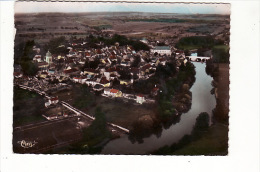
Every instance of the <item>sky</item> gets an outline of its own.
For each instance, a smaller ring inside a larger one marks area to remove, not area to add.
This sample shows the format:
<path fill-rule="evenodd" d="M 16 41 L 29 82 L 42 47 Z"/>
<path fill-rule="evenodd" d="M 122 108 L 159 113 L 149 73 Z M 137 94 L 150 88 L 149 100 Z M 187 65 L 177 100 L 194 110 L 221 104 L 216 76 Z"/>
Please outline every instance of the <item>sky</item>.
<path fill-rule="evenodd" d="M 145 12 L 166 13 L 170 13 L 193 14 L 230 14 L 230 4 L 198 4 L 170 3 L 165 4 L 161 3 L 153 4 L 155 3 L 115 3 L 93 2 L 15 2 L 15 13 L 20 13 L 55 12 Z"/>

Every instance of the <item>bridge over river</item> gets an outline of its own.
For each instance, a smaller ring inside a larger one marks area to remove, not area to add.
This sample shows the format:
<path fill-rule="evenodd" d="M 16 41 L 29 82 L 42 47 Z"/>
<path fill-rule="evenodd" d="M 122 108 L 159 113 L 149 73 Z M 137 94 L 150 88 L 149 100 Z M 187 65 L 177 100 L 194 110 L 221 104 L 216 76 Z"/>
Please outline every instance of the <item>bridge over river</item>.
<path fill-rule="evenodd" d="M 191 61 L 196 62 L 200 62 L 200 61 L 204 62 L 212 58 L 213 57 L 209 57 L 195 56 L 185 56 Z"/>

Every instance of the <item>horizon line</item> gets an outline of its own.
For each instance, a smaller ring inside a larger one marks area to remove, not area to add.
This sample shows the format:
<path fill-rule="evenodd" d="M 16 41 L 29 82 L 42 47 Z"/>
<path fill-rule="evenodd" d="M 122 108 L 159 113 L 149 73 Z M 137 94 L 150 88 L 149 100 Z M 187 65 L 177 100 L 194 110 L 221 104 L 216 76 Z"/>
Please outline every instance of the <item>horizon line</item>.
<path fill-rule="evenodd" d="M 43 14 L 50 13 L 55 14 L 72 13 L 145 13 L 162 14 L 173 14 L 190 15 L 231 15 L 229 14 L 212 13 L 180 13 L 164 12 L 149 12 L 133 11 L 97 11 L 95 12 L 16 12 L 13 14 Z"/>

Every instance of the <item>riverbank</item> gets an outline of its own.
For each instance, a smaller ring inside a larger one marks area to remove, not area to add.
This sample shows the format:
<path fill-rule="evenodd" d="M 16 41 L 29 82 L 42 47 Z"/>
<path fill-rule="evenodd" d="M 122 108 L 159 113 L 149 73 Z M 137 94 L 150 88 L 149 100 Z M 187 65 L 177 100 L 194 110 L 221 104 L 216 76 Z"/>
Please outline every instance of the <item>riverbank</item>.
<path fill-rule="evenodd" d="M 152 116 L 154 113 L 143 116 L 136 121 L 134 123 L 132 130 L 130 130 L 130 139 L 135 140 L 142 143 L 143 138 L 149 137 L 151 134 L 155 134 L 160 135 L 163 128 L 167 128 L 174 124 L 178 123 L 180 119 L 182 113 L 188 112 L 191 107 L 192 98 L 192 94 L 189 90 L 195 81 L 195 66 L 191 62 L 187 62 L 185 66 L 183 62 L 179 68 L 179 70 L 176 75 L 166 79 L 162 85 L 161 83 L 160 91 L 156 99 L 156 103 L 154 104 L 155 116 Z"/>
<path fill-rule="evenodd" d="M 228 153 L 227 149 L 228 147 L 228 125 L 226 125 L 222 123 L 217 123 L 213 125 L 212 125 L 198 140 L 196 140 L 182 148 L 171 153 L 171 155 L 227 155 Z"/>
<path fill-rule="evenodd" d="M 215 95 L 217 103 L 216 107 L 214 111 L 214 116 L 215 120 L 220 121 L 218 122 L 224 121 L 224 122 L 228 120 L 229 116 L 229 82 L 230 84 L 229 77 L 229 64 L 227 63 L 221 63 L 217 64 L 218 71 L 216 76 L 214 77 Z"/>
<path fill-rule="evenodd" d="M 216 106 L 213 111 L 213 123 L 207 131 L 198 139 L 194 141 L 175 151 L 169 152 L 169 154 L 174 155 L 228 155 L 228 134 L 229 128 L 228 124 L 229 124 L 228 120 L 229 116 L 228 117 L 229 111 L 229 63 L 208 63 L 206 70 L 208 69 L 207 73 L 213 77 L 213 84 L 214 88 L 212 93 L 215 94 L 216 102 Z"/>
<path fill-rule="evenodd" d="M 210 119 L 209 117 L 210 123 L 212 118 L 212 111 L 216 105 L 215 96 L 210 94 L 212 78 L 205 73 L 205 63 L 199 63 L 195 62 L 191 64 L 193 64 L 196 72 L 195 76 L 196 80 L 192 86 L 189 90 L 192 94 L 192 98 L 191 107 L 188 112 L 184 112 L 180 115 L 178 115 L 175 121 L 166 121 L 169 123 L 163 123 L 157 128 L 155 128 L 153 132 L 150 132 L 150 136 L 146 131 L 140 129 L 139 131 L 143 133 L 143 137 L 137 137 L 133 138 L 129 136 L 124 136 L 120 138 L 111 141 L 105 145 L 101 153 L 104 154 L 121 154 L 142 155 L 146 155 L 166 145 L 170 145 L 176 143 L 185 135 L 190 135 L 192 131 L 193 127 L 196 122 L 196 119 L 201 112 L 208 112 Z M 172 82 L 175 83 L 177 86 L 177 82 Z"/>
<path fill-rule="evenodd" d="M 152 152 L 151 154 L 158 155 L 206 155 L 210 156 L 219 155 L 227 155 L 228 153 L 227 149 L 228 145 L 228 125 L 226 125 L 221 123 L 217 123 L 213 125 L 204 129 L 199 129 L 195 127 L 193 129 L 192 133 L 189 135 L 185 135 L 178 141 L 180 142 L 175 143 L 170 146 L 164 146 L 157 150 Z"/>

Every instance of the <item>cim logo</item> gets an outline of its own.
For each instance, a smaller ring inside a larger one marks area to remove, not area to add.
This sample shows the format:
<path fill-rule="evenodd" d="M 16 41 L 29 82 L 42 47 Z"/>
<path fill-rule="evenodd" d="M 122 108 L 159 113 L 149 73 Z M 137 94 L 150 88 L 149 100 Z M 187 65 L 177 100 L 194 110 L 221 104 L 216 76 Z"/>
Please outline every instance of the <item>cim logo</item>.
<path fill-rule="evenodd" d="M 23 141 L 18 141 L 18 145 L 19 144 L 22 146 L 20 147 L 26 148 L 30 148 L 34 146 L 35 146 L 35 144 L 39 143 L 34 141 L 32 142 L 33 141 L 29 141 L 21 140 Z"/>

